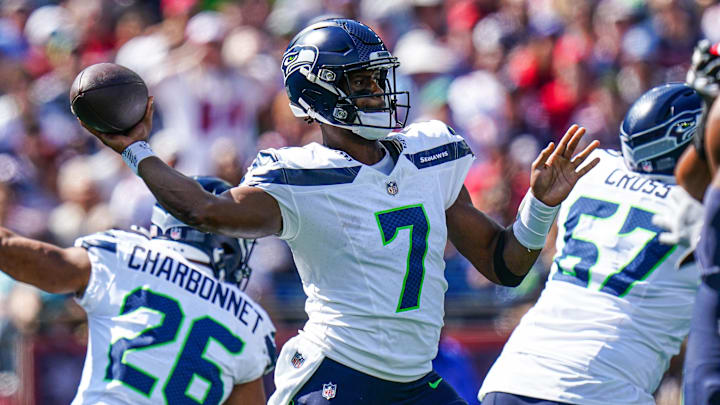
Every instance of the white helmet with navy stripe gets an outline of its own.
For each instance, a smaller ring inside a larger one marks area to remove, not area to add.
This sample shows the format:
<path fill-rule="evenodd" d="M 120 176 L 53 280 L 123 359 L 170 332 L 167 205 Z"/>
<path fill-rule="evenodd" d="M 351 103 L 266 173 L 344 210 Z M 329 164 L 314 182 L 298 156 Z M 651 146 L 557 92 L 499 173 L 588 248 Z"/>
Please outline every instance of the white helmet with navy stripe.
<path fill-rule="evenodd" d="M 154 240 L 165 241 L 167 247 L 180 253 L 185 257 L 190 260 L 206 264 L 212 268 L 216 277 L 220 280 L 236 283 L 244 289 L 251 274 L 251 269 L 248 264 L 256 240 L 240 239 L 217 234 L 203 232 L 187 225 L 176 218 L 158 204 L 155 204 L 151 219 L 152 224 L 150 234 Z M 206 176 L 197 176 L 192 178 L 202 186 L 205 191 L 218 195 L 233 187 L 230 184 L 216 177 Z"/>

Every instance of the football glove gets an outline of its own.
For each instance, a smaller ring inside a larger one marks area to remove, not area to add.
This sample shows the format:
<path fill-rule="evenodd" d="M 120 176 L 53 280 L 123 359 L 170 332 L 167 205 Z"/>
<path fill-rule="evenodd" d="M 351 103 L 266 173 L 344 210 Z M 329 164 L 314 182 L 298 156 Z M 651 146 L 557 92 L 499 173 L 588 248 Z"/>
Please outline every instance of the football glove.
<path fill-rule="evenodd" d="M 667 209 L 653 216 L 652 223 L 666 230 L 666 232 L 659 233 L 659 242 L 663 244 L 672 245 L 679 245 L 680 248 L 685 248 L 684 252 L 675 264 L 676 268 L 680 268 L 694 251 L 700 236 L 703 223 L 704 211 L 703 206 L 683 189 L 680 187 L 675 187 L 668 197 L 670 206 L 675 209 Z"/>
<path fill-rule="evenodd" d="M 686 75 L 686 83 L 693 88 L 709 103 L 716 98 L 720 92 L 720 43 L 712 44 L 709 40 L 705 39 L 698 42 L 694 50 L 692 57 L 691 66 Z"/>
<path fill-rule="evenodd" d="M 706 160 L 705 141 L 705 123 L 709 108 L 720 91 L 720 43 L 712 44 L 709 40 L 705 39 L 698 42 L 694 50 L 692 57 L 691 66 L 686 75 L 686 84 L 695 89 L 701 96 L 703 100 L 703 106 L 701 116 L 698 123 L 693 141 L 699 157 L 703 160 Z"/>

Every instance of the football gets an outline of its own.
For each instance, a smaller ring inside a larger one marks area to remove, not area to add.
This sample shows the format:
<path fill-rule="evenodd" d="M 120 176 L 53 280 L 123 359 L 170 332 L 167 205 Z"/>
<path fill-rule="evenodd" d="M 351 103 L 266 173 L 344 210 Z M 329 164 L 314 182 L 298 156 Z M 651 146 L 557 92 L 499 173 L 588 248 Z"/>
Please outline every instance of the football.
<path fill-rule="evenodd" d="M 128 68 L 112 63 L 99 63 L 90 66 L 81 71 L 75 78 L 70 91 L 71 110 L 84 124 L 98 131 L 105 133 L 123 133 L 130 129 L 143 118 L 148 100 L 148 89 L 141 77 Z"/>

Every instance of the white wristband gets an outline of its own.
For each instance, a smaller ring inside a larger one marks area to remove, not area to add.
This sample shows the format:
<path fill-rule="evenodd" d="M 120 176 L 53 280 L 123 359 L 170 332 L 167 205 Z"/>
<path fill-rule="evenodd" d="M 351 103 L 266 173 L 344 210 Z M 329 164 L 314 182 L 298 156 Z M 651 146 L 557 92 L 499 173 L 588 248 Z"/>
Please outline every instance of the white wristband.
<path fill-rule="evenodd" d="M 155 155 L 148 143 L 144 141 L 139 141 L 134 143 L 133 143 L 124 149 L 121 155 L 123 160 L 127 166 L 131 168 L 136 175 L 138 174 L 138 166 L 141 161 L 146 158 Z"/>
<path fill-rule="evenodd" d="M 552 225 L 559 210 L 560 204 L 554 207 L 548 206 L 533 196 L 531 189 L 527 191 L 519 209 L 517 217 L 513 225 L 513 232 L 515 237 L 522 245 L 531 250 L 538 250 L 544 247 L 546 237 Z"/>

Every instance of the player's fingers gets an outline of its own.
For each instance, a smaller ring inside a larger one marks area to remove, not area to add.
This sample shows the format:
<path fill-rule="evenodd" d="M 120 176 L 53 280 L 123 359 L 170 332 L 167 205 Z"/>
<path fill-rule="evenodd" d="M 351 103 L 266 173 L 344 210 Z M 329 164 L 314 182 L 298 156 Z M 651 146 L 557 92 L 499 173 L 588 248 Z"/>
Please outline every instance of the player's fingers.
<path fill-rule="evenodd" d="M 574 157 L 573 157 L 571 162 L 575 167 L 579 167 L 584 161 L 599 145 L 599 141 L 596 140 L 592 142 L 584 149 Z"/>
<path fill-rule="evenodd" d="M 152 121 L 152 118 L 154 110 L 154 97 L 150 96 L 149 98 L 148 96 L 148 101 L 146 106 L 146 110 L 144 115 L 143 118 L 139 124 L 146 125 L 151 125 Z"/>
<path fill-rule="evenodd" d="M 542 167 L 546 162 L 549 157 L 553 151 L 555 146 L 553 142 L 550 142 L 541 152 L 532 164 L 530 169 L 534 170 L 539 167 Z"/>
<path fill-rule="evenodd" d="M 578 124 L 573 124 L 566 132 L 561 139 L 555 151 L 556 154 L 564 155 L 568 143 L 573 136 L 579 128 Z"/>
<path fill-rule="evenodd" d="M 84 128 L 93 135 L 104 143 L 107 144 L 106 139 L 106 134 L 103 133 L 98 131 L 87 125 L 85 123 L 78 119 L 78 120 L 83 128 Z"/>
<path fill-rule="evenodd" d="M 134 140 L 145 140 L 149 135 L 151 131 L 152 125 L 152 119 L 154 108 L 154 99 L 152 96 L 148 98 L 145 115 L 141 121 L 128 131 L 128 137 Z"/>
<path fill-rule="evenodd" d="M 123 136 L 122 134 L 118 134 L 106 133 L 98 131 L 95 129 L 87 125 L 78 118 L 78 120 L 83 128 L 84 128 L 89 132 L 95 136 L 102 140 L 105 139 L 110 139 L 115 136 Z"/>
<path fill-rule="evenodd" d="M 154 99 L 153 95 L 148 97 L 148 102 L 146 107 L 146 111 L 143 120 L 146 121 L 151 121 L 154 110 Z"/>
<path fill-rule="evenodd" d="M 712 60 L 702 69 L 703 74 L 709 75 L 720 66 L 720 58 L 716 58 Z"/>
<path fill-rule="evenodd" d="M 97 137 L 100 137 L 104 134 L 100 132 L 87 125 L 82 121 L 78 118 L 76 118 L 82 127 L 92 134 Z"/>
<path fill-rule="evenodd" d="M 127 137 L 123 134 L 118 134 L 100 133 L 99 137 L 100 137 L 102 141 L 111 146 L 120 143 L 125 139 L 127 139 Z"/>
<path fill-rule="evenodd" d="M 586 174 L 596 166 L 600 162 L 600 158 L 596 158 L 576 172 L 576 178 L 578 179 L 585 175 Z"/>
<path fill-rule="evenodd" d="M 124 140 L 128 139 L 124 135 L 118 134 L 110 134 L 98 133 L 97 137 L 102 143 L 119 153 L 121 153 L 127 145 L 126 146 Z"/>
<path fill-rule="evenodd" d="M 680 241 L 677 235 L 671 233 L 665 232 L 664 233 L 660 233 L 658 236 L 658 241 L 663 244 L 670 245 L 675 245 L 679 243 Z"/>
<path fill-rule="evenodd" d="M 568 143 L 566 150 L 564 154 L 567 158 L 571 158 L 574 154 L 575 150 L 582 138 L 586 131 L 585 127 L 580 127 L 575 133 L 572 137 Z"/>
<path fill-rule="evenodd" d="M 100 135 L 100 133 L 92 128 L 88 126 L 82 121 L 78 118 L 76 118 L 80 125 L 93 135 L 97 137 L 101 136 Z"/>
<path fill-rule="evenodd" d="M 102 142 L 103 144 L 120 153 L 132 142 L 129 137 L 124 134 L 118 134 L 104 133 L 96 130 L 86 125 L 80 120 L 81 125 L 89 132 Z"/>
<path fill-rule="evenodd" d="M 651 219 L 652 224 L 653 224 L 659 227 L 667 230 L 671 229 L 672 225 L 672 220 L 669 218 L 656 214 Z"/>

